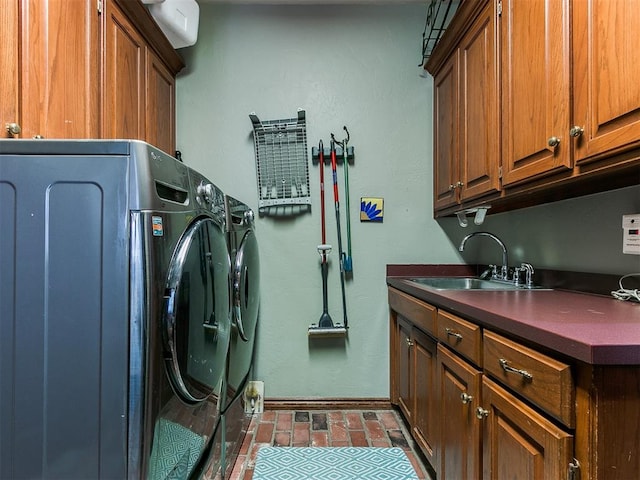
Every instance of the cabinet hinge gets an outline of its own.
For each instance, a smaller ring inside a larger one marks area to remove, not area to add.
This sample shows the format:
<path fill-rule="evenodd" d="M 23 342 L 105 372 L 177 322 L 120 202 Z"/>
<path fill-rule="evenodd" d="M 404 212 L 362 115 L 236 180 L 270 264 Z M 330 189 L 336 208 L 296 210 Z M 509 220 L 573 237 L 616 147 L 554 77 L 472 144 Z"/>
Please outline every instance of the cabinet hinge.
<path fill-rule="evenodd" d="M 503 176 L 502 167 L 501 165 L 498 170 L 498 178 L 501 179 L 502 179 Z"/>
<path fill-rule="evenodd" d="M 101 15 L 102 13 L 103 3 L 102 5 L 102 0 L 97 0 L 97 11 L 98 15 Z"/>
<path fill-rule="evenodd" d="M 572 462 L 569 463 L 568 474 L 568 480 L 580 480 L 580 465 L 577 459 L 574 458 Z"/>
<path fill-rule="evenodd" d="M 502 1 L 498 1 L 497 6 L 497 15 L 500 16 L 501 16 L 502 12 Z"/>

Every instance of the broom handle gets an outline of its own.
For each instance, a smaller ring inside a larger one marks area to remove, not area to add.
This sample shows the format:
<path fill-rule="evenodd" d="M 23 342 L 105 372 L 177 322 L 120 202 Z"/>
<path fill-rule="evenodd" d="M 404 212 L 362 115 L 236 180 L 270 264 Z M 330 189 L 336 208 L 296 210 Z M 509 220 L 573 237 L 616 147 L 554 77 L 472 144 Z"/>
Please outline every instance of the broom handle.
<path fill-rule="evenodd" d="M 348 156 L 347 151 L 348 139 L 345 139 L 343 143 L 344 170 L 345 188 L 345 204 L 346 226 L 347 248 L 347 256 L 351 258 L 351 236 L 350 213 L 349 187 L 348 164 Z M 346 125 L 344 128 L 345 132 L 347 130 Z"/>
<path fill-rule="evenodd" d="M 332 134 L 331 146 L 330 150 L 331 154 L 331 160 L 333 180 L 335 206 L 337 229 L 338 243 L 338 247 L 340 259 L 340 272 L 341 288 L 343 308 L 343 317 L 344 319 L 343 324 L 345 328 L 348 328 L 348 321 L 346 301 L 345 282 L 345 277 L 344 260 L 345 254 L 342 249 L 339 206 L 337 171 L 337 167 L 335 143 Z"/>
<path fill-rule="evenodd" d="M 326 244 L 326 236 L 325 213 L 325 196 L 324 173 L 324 153 L 323 142 L 321 139 L 319 142 L 319 150 L 320 172 L 320 191 L 321 213 L 321 244 Z"/>

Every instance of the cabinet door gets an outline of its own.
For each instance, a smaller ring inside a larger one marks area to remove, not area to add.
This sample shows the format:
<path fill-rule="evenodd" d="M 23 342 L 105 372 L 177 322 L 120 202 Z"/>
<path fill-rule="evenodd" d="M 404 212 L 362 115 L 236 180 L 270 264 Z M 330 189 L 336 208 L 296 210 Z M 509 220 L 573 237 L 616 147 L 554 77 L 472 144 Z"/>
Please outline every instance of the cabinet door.
<path fill-rule="evenodd" d="M 482 406 L 487 411 L 483 431 L 483 480 L 517 479 L 522 480 L 565 479 L 573 452 L 573 437 L 556 426 L 502 388 L 485 377 L 483 381 L 482 394 Z"/>
<path fill-rule="evenodd" d="M 500 24 L 501 36 L 502 140 L 503 185 L 516 183 L 556 171 L 571 169 L 570 146 L 571 142 L 568 135 L 570 95 L 569 0 L 502 0 L 502 10 Z"/>
<path fill-rule="evenodd" d="M 497 82 L 496 33 L 495 3 L 491 0 L 462 40 L 459 47 L 460 51 L 460 154 L 461 200 L 465 200 L 499 190 L 500 186 L 498 173 L 500 161 L 499 150 L 499 138 Z"/>
<path fill-rule="evenodd" d="M 13 4 L 1 16 L 9 15 L 20 4 L 19 25 L 20 37 L 11 36 L 8 40 L 18 56 L 7 79 L 15 90 L 12 110 L 17 109 L 22 130 L 21 137 L 26 138 L 37 136 L 48 138 L 97 138 L 99 131 L 99 65 L 100 19 L 95 0 L 56 1 L 36 0 L 24 0 L 20 2 L 4 2 Z M 13 54 L 2 46 L 3 56 Z M 20 38 L 19 46 L 15 42 L 15 38 Z"/>
<path fill-rule="evenodd" d="M 451 57 L 434 78 L 434 160 L 434 209 L 438 210 L 456 204 L 458 200 L 458 184 L 460 180 L 458 170 L 459 130 L 458 120 L 459 116 L 458 107 L 459 81 L 458 50 Z"/>
<path fill-rule="evenodd" d="M 397 354 L 397 372 L 398 404 L 410 425 L 413 421 L 413 394 L 411 386 L 412 355 L 411 324 L 398 315 L 397 332 L 397 344 L 396 348 Z"/>
<path fill-rule="evenodd" d="M 573 41 L 574 125 L 583 128 L 583 133 L 574 140 L 577 163 L 585 162 L 589 159 L 600 156 L 608 152 L 621 151 L 640 144 L 640 62 L 637 57 L 640 50 L 640 32 L 637 27 L 637 21 L 640 16 L 640 3 L 636 0 L 582 0 L 573 2 Z"/>
<path fill-rule="evenodd" d="M 480 423 L 475 414 L 475 408 L 480 405 L 481 385 L 481 372 L 440 344 L 437 351 L 438 364 L 438 387 L 440 398 L 440 417 L 441 417 L 437 467 L 438 477 L 444 479 L 480 479 L 481 465 L 481 446 Z"/>
<path fill-rule="evenodd" d="M 2 80 L 0 84 L 0 138 L 13 137 L 7 130 L 6 125 L 13 123 L 20 125 L 21 121 L 19 107 L 19 70 L 20 66 L 19 53 L 19 1 L 9 1 L 3 3 L 0 13 L 0 29 L 3 37 L 0 49 L 0 72 L 2 72 Z"/>
<path fill-rule="evenodd" d="M 417 329 L 413 329 L 414 354 L 413 359 L 413 379 L 415 403 L 413 433 L 415 439 L 431 465 L 435 465 L 435 450 L 437 443 L 437 417 L 439 413 L 437 408 L 436 379 L 437 367 L 436 362 L 437 342 L 433 338 Z"/>
<path fill-rule="evenodd" d="M 175 79 L 166 66 L 152 50 L 147 48 L 146 103 L 145 119 L 146 131 L 145 140 L 173 156 L 175 149 Z"/>
<path fill-rule="evenodd" d="M 106 1 L 104 80 L 105 89 L 104 98 L 103 138 L 122 138 L 145 139 L 145 93 L 144 89 L 145 69 L 145 49 L 144 40 L 130 22 L 113 1 Z"/>

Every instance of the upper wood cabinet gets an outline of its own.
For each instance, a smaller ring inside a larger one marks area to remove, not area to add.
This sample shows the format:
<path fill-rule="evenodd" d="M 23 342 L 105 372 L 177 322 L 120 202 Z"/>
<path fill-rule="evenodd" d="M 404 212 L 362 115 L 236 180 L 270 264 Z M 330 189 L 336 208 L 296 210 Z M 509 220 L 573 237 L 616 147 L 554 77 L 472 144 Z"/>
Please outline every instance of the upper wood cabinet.
<path fill-rule="evenodd" d="M 5 2 L 0 12 L 0 25 L 6 39 L 0 47 L 0 66 L 4 79 L 0 87 L 0 124 L 4 137 L 85 138 L 127 138 L 145 140 L 172 154 L 175 147 L 175 75 L 185 65 L 139 0 L 78 0 L 70 1 L 15 0 Z M 9 133 L 7 125 L 15 128 Z M 16 126 L 22 131 L 16 135 Z"/>
<path fill-rule="evenodd" d="M 636 0 L 490 0 L 461 2 L 457 13 L 425 67 L 434 77 L 434 209 L 437 217 L 486 202 L 492 204 L 493 213 L 640 183 L 640 64 L 636 59 L 640 48 L 640 32 L 633 23 L 640 15 L 640 3 Z"/>
<path fill-rule="evenodd" d="M 145 130 L 145 118 L 144 114 L 145 100 L 146 50 L 144 40 L 137 30 L 116 4 L 108 2 L 106 6 L 104 71 L 104 84 L 110 86 L 106 90 L 104 96 L 105 100 L 102 136 L 106 138 L 144 138 Z"/>
<path fill-rule="evenodd" d="M 153 50 L 147 48 L 146 63 L 145 116 L 145 138 L 147 142 L 171 154 L 175 153 L 176 124 L 175 126 L 176 113 L 175 75 L 171 73 L 164 63 Z"/>
<path fill-rule="evenodd" d="M 459 82 L 459 54 L 456 50 L 434 79 L 434 209 L 439 209 L 458 204 L 459 200 L 457 185 L 459 177 L 459 156 L 458 149 L 459 127 L 458 123 L 459 115 L 458 103 L 459 99 L 459 92 L 458 88 Z"/>
<path fill-rule="evenodd" d="M 573 62 L 573 119 L 572 123 L 575 148 L 575 160 L 578 165 L 600 158 L 610 152 L 624 151 L 638 146 L 640 138 L 640 32 L 637 27 L 637 21 L 640 16 L 640 3 L 636 0 L 582 0 L 573 2 L 572 42 Z"/>
<path fill-rule="evenodd" d="M 104 114 L 102 138 L 133 138 L 142 139 L 173 155 L 175 148 L 175 77 L 159 57 L 148 44 L 130 20 L 114 2 L 108 2 L 106 7 L 104 69 L 105 75 L 105 85 L 111 86 L 104 93 Z"/>
<path fill-rule="evenodd" d="M 500 190 L 499 173 L 499 138 L 498 93 L 498 71 L 496 63 L 496 33 L 495 2 L 492 0 L 487 4 L 461 41 L 459 46 L 460 64 L 460 89 L 461 101 L 459 105 L 460 124 L 460 199 L 464 201 Z"/>
<path fill-rule="evenodd" d="M 496 19 L 492 12 L 496 5 L 491 1 L 486 6 L 461 40 L 459 45 L 434 78 L 434 129 L 435 133 L 434 180 L 435 204 L 436 209 L 458 204 L 499 190 L 499 138 L 496 50 Z"/>
<path fill-rule="evenodd" d="M 501 0 L 501 74 L 502 148 L 503 184 L 507 185 L 561 169 L 569 170 L 572 166 L 568 131 L 570 120 L 569 2 L 555 1 Z"/>
<path fill-rule="evenodd" d="M 19 47 L 20 43 L 19 36 L 19 4 L 15 2 L 4 2 L 0 11 L 0 28 L 3 38 L 0 48 L 0 72 L 2 72 L 2 81 L 0 81 L 0 138 L 10 137 L 14 136 L 7 130 L 18 125 L 22 122 L 19 113 Z"/>
<path fill-rule="evenodd" d="M 3 84 L 6 71 L 8 84 L 1 87 L 3 136 L 14 137 L 7 129 L 7 123 L 20 125 L 20 137 L 27 138 L 40 136 L 50 138 L 96 138 L 99 132 L 99 91 L 96 87 L 99 83 L 100 23 L 94 0 L 85 0 L 45 2 L 41 0 L 4 1 L 2 17 L 3 37 L 9 42 L 0 46 Z"/>

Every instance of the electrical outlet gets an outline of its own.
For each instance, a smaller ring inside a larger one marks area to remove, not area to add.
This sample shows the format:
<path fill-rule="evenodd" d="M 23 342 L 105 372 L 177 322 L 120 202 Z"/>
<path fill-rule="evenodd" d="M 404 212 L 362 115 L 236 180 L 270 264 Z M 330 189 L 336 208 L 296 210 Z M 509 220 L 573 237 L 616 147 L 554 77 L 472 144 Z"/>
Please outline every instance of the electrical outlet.
<path fill-rule="evenodd" d="M 263 413 L 264 409 L 264 381 L 250 381 L 246 387 L 244 393 L 244 405 L 245 413 L 249 414 L 258 413 Z"/>

